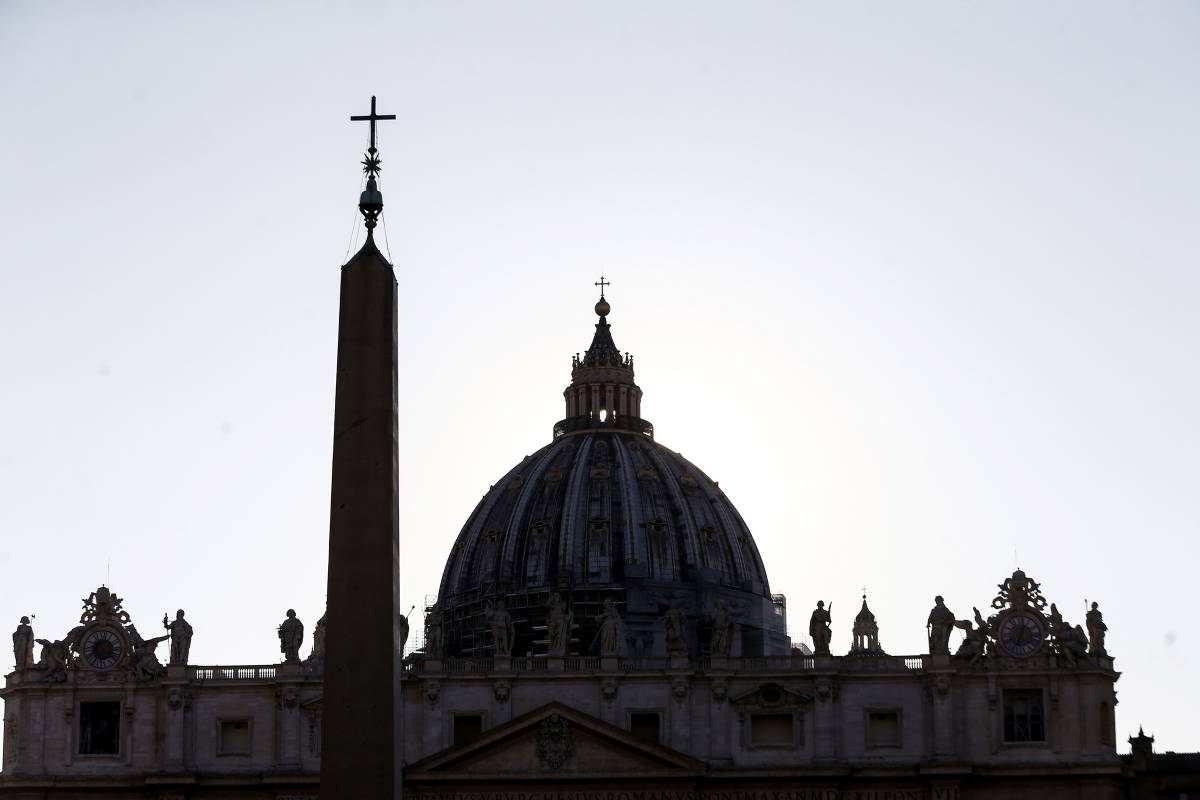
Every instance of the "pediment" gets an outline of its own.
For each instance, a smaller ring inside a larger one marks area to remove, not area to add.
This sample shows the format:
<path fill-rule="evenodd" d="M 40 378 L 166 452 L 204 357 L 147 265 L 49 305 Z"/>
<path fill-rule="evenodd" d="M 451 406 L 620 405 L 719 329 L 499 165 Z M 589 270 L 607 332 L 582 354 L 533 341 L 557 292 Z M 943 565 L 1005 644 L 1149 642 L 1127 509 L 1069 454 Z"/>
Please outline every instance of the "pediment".
<path fill-rule="evenodd" d="M 730 698 L 731 703 L 742 707 L 763 709 L 782 708 L 793 708 L 812 703 L 812 696 L 804 693 L 788 689 L 776 683 L 766 683 L 752 690 Z"/>
<path fill-rule="evenodd" d="M 705 764 L 674 750 L 638 739 L 626 731 L 557 702 L 552 702 L 483 733 L 480 738 L 468 744 L 449 748 L 407 766 L 405 773 L 406 782 L 430 781 L 481 782 L 519 778 L 525 780 L 555 777 L 583 777 L 619 774 L 653 777 L 683 777 L 704 772 Z"/>

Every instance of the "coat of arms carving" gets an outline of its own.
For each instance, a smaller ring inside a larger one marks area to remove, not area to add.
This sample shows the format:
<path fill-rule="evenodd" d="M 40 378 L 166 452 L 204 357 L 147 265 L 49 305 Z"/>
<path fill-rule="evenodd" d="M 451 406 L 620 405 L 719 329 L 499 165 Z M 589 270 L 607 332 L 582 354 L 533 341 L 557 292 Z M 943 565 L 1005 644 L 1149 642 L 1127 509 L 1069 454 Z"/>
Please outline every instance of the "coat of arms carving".
<path fill-rule="evenodd" d="M 543 766 L 553 770 L 559 769 L 571 759 L 575 750 L 574 735 L 568 720 L 558 714 L 553 714 L 539 724 L 537 735 L 536 750 L 539 760 Z"/>

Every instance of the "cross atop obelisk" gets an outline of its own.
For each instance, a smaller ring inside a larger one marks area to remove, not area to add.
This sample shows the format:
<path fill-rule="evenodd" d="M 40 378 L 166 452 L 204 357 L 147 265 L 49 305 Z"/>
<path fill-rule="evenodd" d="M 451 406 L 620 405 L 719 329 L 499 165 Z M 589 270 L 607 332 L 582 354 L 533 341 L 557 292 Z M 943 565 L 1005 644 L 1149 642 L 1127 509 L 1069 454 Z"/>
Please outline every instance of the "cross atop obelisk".
<path fill-rule="evenodd" d="M 380 115 L 376 113 L 376 96 L 371 96 L 371 110 L 369 115 L 351 115 L 350 121 L 369 121 L 370 125 L 370 136 L 368 153 L 373 155 L 377 152 L 375 144 L 376 142 L 376 125 L 377 121 L 386 120 L 396 120 L 396 115 Z"/>
<path fill-rule="evenodd" d="M 369 115 L 351 115 L 351 121 L 368 121 L 370 125 L 369 147 L 366 156 L 361 163 L 367 176 L 367 185 L 360 198 L 359 208 L 364 218 L 369 238 L 383 208 L 383 200 L 377 181 L 382 162 L 377 154 L 376 141 L 376 125 L 379 120 L 396 120 L 396 115 L 381 115 L 376 112 L 376 96 L 371 96 L 371 111 Z"/>

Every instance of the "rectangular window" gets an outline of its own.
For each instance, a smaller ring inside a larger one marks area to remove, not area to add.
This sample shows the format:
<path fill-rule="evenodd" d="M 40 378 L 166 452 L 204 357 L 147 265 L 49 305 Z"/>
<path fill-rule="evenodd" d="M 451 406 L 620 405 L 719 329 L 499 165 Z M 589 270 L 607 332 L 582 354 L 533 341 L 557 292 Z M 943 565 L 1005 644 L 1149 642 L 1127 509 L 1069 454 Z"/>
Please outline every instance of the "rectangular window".
<path fill-rule="evenodd" d="M 251 751 L 250 721 L 246 719 L 238 719 L 234 720 L 219 720 L 218 725 L 218 731 L 217 754 L 222 755 L 249 755 Z"/>
<path fill-rule="evenodd" d="M 1005 742 L 1045 742 L 1045 733 L 1042 690 L 1038 689 L 1015 689 L 1003 691 L 1003 721 Z"/>
<path fill-rule="evenodd" d="M 900 747 L 900 715 L 898 711 L 869 711 L 866 716 L 866 747 Z"/>
<path fill-rule="evenodd" d="M 656 744 L 660 743 L 660 714 L 656 712 L 631 712 L 629 718 L 629 724 L 630 732 L 636 737 L 645 741 Z"/>
<path fill-rule="evenodd" d="M 752 746 L 791 746 L 794 741 L 794 716 L 789 713 L 759 713 L 750 715 L 750 742 Z"/>
<path fill-rule="evenodd" d="M 453 719 L 453 746 L 459 746 L 464 745 L 476 740 L 481 736 L 483 728 L 483 718 L 481 714 L 454 714 Z"/>
<path fill-rule="evenodd" d="M 83 755 L 115 755 L 119 753 L 119 744 L 121 703 L 117 701 L 91 701 L 80 703 L 80 728 L 79 753 Z"/>

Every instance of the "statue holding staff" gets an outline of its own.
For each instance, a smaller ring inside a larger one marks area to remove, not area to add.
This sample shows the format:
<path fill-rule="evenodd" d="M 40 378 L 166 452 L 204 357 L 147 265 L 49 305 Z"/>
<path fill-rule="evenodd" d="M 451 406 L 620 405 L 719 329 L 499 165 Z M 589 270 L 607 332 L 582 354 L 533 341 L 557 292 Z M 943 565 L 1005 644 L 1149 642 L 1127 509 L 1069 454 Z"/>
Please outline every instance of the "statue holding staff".
<path fill-rule="evenodd" d="M 303 643 L 304 626 L 297 617 L 294 609 L 288 609 L 285 621 L 278 626 L 277 631 L 280 642 L 280 649 L 284 656 L 284 663 L 300 663 L 299 652 Z"/>
<path fill-rule="evenodd" d="M 163 628 L 169 631 L 170 639 L 170 647 L 169 666 L 187 665 L 189 657 L 191 640 L 193 633 L 192 627 L 184 618 L 184 609 L 178 609 L 174 620 L 168 623 L 168 616 L 164 612 L 163 623 Z"/>
<path fill-rule="evenodd" d="M 814 642 L 813 653 L 817 655 L 829 655 L 831 638 L 831 614 L 832 602 L 827 610 L 823 601 L 818 601 L 816 609 L 812 612 L 809 625 L 809 633 Z"/>

